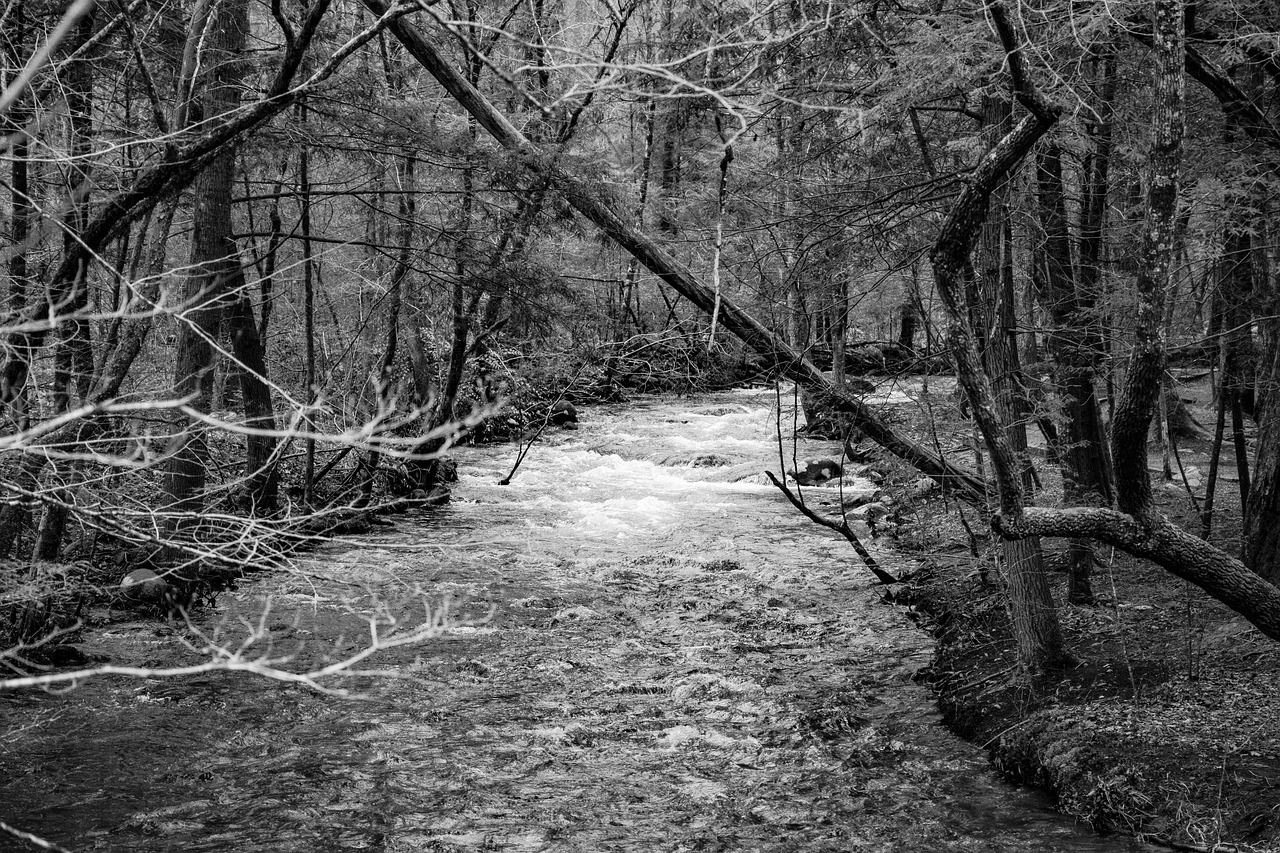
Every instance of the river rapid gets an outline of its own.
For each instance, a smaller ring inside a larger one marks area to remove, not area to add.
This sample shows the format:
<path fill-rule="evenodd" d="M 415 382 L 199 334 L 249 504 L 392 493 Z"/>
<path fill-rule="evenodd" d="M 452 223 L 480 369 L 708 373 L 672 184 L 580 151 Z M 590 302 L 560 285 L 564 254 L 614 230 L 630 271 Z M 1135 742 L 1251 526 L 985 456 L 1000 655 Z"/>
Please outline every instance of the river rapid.
<path fill-rule="evenodd" d="M 1144 849 L 1127 840 L 1102 838 L 1054 813 L 1041 795 L 1007 786 L 988 771 L 982 752 L 944 731 L 927 690 L 912 678 L 930 661 L 930 639 L 883 596 L 846 542 L 800 517 L 760 473 L 779 469 L 773 391 L 737 390 L 688 398 L 655 398 L 584 410 L 581 429 L 544 435 L 508 486 L 499 486 L 515 455 L 512 446 L 458 449 L 461 481 L 448 508 L 396 517 L 395 527 L 308 553 L 295 571 L 254 574 L 195 621 L 202 632 L 233 644 L 252 631 L 295 668 L 355 652 L 367 640 L 362 619 L 376 605 L 408 622 L 424 607 L 450 601 L 451 626 L 420 645 L 389 650 L 359 665 L 371 674 L 335 684 L 360 691 L 353 699 L 237 674 L 217 673 L 176 680 L 92 679 L 68 694 L 0 694 L 0 820 L 72 850 L 167 851 L 790 851 L 1112 851 Z M 194 659 L 178 644 L 184 629 L 116 616 L 82 646 L 119 664 L 169 666 Z M 838 456 L 834 444 L 801 441 L 799 457 Z M 894 573 L 911 567 L 885 548 L 876 555 Z M 0 850 L 33 849 L 0 832 Z M 836 496 L 828 487 L 808 491 L 813 498 Z"/>

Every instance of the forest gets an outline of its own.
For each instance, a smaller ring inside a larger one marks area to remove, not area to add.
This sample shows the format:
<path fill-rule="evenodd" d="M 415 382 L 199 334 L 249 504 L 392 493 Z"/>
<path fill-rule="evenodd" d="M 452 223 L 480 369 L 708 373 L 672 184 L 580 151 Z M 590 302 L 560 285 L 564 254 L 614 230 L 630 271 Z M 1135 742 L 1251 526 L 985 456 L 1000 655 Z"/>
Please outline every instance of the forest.
<path fill-rule="evenodd" d="M 958 524 L 1010 630 L 1012 682 L 1034 692 L 1081 659 L 1076 611 L 1111 601 L 1097 572 L 1118 551 L 1248 623 L 1268 644 L 1280 639 L 1280 340 L 1273 280 L 1280 45 L 1274 7 L 1178 0 L 1093 4 L 1038 0 L 857 1 L 677 0 L 8 0 L 3 7 L 0 178 L 4 315 L 0 332 L 0 692 L 65 687 L 112 673 L 141 678 L 235 670 L 313 686 L 381 651 L 429 641 L 439 614 L 409 619 L 377 609 L 362 648 L 301 671 L 257 645 L 194 644 L 194 660 L 171 670 L 110 665 L 76 649 L 92 607 L 107 601 L 181 623 L 250 572 L 290 569 L 299 554 L 374 529 L 387 514 L 445 505 L 458 475 L 453 448 L 509 441 L 521 459 L 583 406 L 754 384 L 795 388 L 815 435 L 923 485 L 935 512 Z M 873 387 L 923 379 L 954 390 L 907 418 L 874 400 Z M 828 518 L 869 562 L 863 534 Z M 1183 463 L 1195 446 L 1207 472 Z"/>

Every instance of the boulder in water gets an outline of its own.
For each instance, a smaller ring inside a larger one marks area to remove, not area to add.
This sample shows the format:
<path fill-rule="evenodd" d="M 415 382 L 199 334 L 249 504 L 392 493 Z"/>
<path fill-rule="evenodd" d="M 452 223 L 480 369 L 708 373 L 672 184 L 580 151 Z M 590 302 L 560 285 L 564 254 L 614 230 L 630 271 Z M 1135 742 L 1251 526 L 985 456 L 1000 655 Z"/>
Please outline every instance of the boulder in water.
<path fill-rule="evenodd" d="M 419 488 L 412 491 L 408 500 L 415 506 L 426 506 L 430 507 L 441 506 L 449 502 L 451 494 L 447 487 L 437 484 L 428 490 Z"/>
<path fill-rule="evenodd" d="M 558 426 L 566 426 L 569 424 L 577 424 L 578 420 L 578 414 L 576 408 L 573 404 L 566 401 L 560 401 L 552 405 L 549 415 L 550 422 Z"/>
<path fill-rule="evenodd" d="M 787 472 L 800 486 L 808 486 L 820 484 L 841 476 L 842 470 L 840 463 L 830 459 L 821 460 L 806 460 L 798 470 Z"/>
<path fill-rule="evenodd" d="M 843 506 L 846 511 L 880 500 L 882 496 L 881 491 L 873 485 L 869 487 L 855 488 L 846 488 L 844 492 Z"/>
<path fill-rule="evenodd" d="M 689 463 L 689 466 L 694 468 L 711 467 L 721 467 L 731 464 L 731 460 L 723 456 L 715 454 L 702 454 L 694 457 Z"/>

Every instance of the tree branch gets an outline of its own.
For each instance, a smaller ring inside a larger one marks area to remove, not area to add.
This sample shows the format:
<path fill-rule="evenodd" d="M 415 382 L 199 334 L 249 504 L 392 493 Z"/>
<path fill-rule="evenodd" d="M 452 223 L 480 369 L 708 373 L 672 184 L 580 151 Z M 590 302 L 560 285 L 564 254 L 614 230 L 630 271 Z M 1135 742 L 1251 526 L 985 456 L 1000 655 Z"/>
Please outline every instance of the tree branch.
<path fill-rule="evenodd" d="M 891 584 L 899 582 L 894 576 L 882 569 L 844 519 L 838 523 L 819 515 L 804 503 L 782 482 L 770 471 L 765 471 L 766 477 L 782 492 L 789 502 L 807 518 L 815 523 L 841 534 L 853 547 L 868 568 L 882 584 Z"/>
<path fill-rule="evenodd" d="M 1162 516 L 1142 519 L 1108 508 L 1076 507 L 1061 509 L 1030 507 L 1015 515 L 998 514 L 993 520 L 993 529 L 1004 538 L 1016 539 L 1030 536 L 1087 537 L 1115 546 L 1135 556 L 1150 559 L 1175 575 L 1194 584 L 1242 615 L 1269 637 L 1280 640 L 1280 589 L 1249 570 L 1243 563 L 1174 524 Z"/>

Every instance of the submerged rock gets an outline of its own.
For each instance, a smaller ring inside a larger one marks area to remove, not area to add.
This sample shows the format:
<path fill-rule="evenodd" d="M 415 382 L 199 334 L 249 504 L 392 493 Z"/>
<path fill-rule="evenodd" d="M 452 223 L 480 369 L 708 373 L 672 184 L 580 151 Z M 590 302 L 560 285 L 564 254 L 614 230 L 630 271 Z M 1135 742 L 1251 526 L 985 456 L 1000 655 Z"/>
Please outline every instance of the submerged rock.
<path fill-rule="evenodd" d="M 806 460 L 798 470 L 786 472 L 801 486 L 816 485 L 840 477 L 842 473 L 842 468 L 839 462 L 829 459 L 820 460 Z"/>
<path fill-rule="evenodd" d="M 578 421 L 578 414 L 576 408 L 573 404 L 566 401 L 561 401 L 552 405 L 549 415 L 550 422 L 558 426 L 566 426 L 570 424 L 576 425 Z"/>
<path fill-rule="evenodd" d="M 417 488 L 412 491 L 407 499 L 411 505 L 420 507 L 425 506 L 431 507 L 445 505 L 451 498 L 451 493 L 448 487 L 438 484 L 428 489 Z"/>
<path fill-rule="evenodd" d="M 693 468 L 705 467 L 721 467 L 731 464 L 731 460 L 723 456 L 716 454 L 700 454 L 692 459 L 689 464 Z"/>

